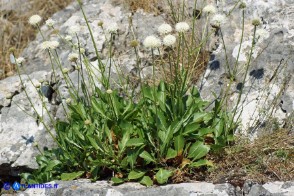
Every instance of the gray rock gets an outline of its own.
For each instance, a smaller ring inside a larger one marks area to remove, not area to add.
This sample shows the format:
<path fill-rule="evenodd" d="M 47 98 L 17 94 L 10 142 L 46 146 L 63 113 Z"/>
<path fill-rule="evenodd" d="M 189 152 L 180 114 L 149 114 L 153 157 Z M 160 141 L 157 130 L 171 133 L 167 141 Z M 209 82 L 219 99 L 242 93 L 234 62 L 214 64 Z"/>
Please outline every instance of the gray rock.
<path fill-rule="evenodd" d="M 262 25 L 257 28 L 260 36 L 255 46 L 254 53 L 246 80 L 243 86 L 243 93 L 239 107 L 239 111 L 242 111 L 240 119 L 243 130 L 256 126 L 256 121 L 265 122 L 265 110 L 269 113 L 273 110 L 273 117 L 277 118 L 281 126 L 284 120 L 293 111 L 294 89 L 294 82 L 293 78 L 286 78 L 294 72 L 294 66 L 293 47 L 294 43 L 293 20 L 293 0 L 285 1 L 274 0 L 272 1 L 253 1 L 245 0 L 247 6 L 245 10 L 245 23 L 244 36 L 238 63 L 236 79 L 231 85 L 229 100 L 233 109 L 236 105 L 236 101 L 239 95 L 239 91 L 235 89 L 239 83 L 243 81 L 244 74 L 243 67 L 246 63 L 248 59 L 248 55 L 252 41 L 253 30 L 252 19 L 257 18 L 262 19 Z M 210 63 L 207 70 L 198 86 L 202 87 L 201 96 L 209 101 L 215 99 L 211 94 L 211 90 L 218 95 L 222 95 L 222 89 L 229 83 L 223 80 L 226 68 L 226 59 L 223 45 L 219 32 L 215 37 L 211 36 L 210 50 L 215 56 Z M 240 43 L 242 23 L 242 12 L 238 7 L 230 12 L 236 1 L 217 2 L 218 8 L 218 13 L 224 14 L 231 13 L 227 20 L 231 21 L 220 26 L 224 37 L 228 59 L 231 70 L 235 64 Z M 251 135 L 255 138 L 257 128 Z M 212 64 L 213 61 L 217 61 L 220 63 Z M 200 2 L 199 7 L 204 6 Z"/>
<path fill-rule="evenodd" d="M 248 192 L 248 196 L 255 196 L 259 195 L 262 196 L 260 195 L 267 196 L 272 196 L 272 194 L 267 190 L 261 186 L 259 185 L 253 185 L 249 193 Z"/>
<path fill-rule="evenodd" d="M 57 184 L 58 188 L 44 189 L 28 189 L 23 192 L 18 192 L 17 196 L 18 195 L 28 195 L 32 196 L 36 195 L 41 196 L 55 195 L 59 196 L 78 195 L 90 195 L 113 196 L 134 196 L 138 195 L 147 196 L 155 196 L 159 195 L 166 196 L 176 196 L 180 195 L 187 196 L 237 196 L 241 195 L 250 196 L 260 196 L 264 195 L 273 196 L 287 196 L 293 195 L 294 191 L 293 182 L 287 182 L 287 188 L 283 188 L 283 182 L 276 182 L 268 183 L 268 185 L 261 185 L 257 184 L 251 185 L 249 189 L 245 191 L 243 187 L 244 192 L 240 194 L 236 192 L 236 188 L 229 184 L 215 184 L 204 182 L 194 182 L 188 183 L 174 184 L 159 186 L 145 187 L 137 183 L 127 183 L 117 186 L 113 186 L 109 183 L 105 181 L 99 181 L 92 183 L 88 180 L 84 179 L 79 180 L 69 181 L 55 181 L 47 183 L 52 185 Z M 276 189 L 277 186 L 280 189 Z M 275 188 L 271 188 L 271 186 Z"/>

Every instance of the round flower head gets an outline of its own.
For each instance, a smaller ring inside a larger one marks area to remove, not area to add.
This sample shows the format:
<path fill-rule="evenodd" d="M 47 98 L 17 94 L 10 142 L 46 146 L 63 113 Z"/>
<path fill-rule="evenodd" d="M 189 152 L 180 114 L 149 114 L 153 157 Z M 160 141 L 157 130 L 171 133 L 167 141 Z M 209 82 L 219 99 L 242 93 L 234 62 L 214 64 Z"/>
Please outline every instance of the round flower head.
<path fill-rule="evenodd" d="M 164 35 L 170 33 L 172 31 L 172 27 L 168 24 L 165 23 L 161 25 L 158 27 L 158 32 L 162 35 Z"/>
<path fill-rule="evenodd" d="M 103 27 L 103 23 L 104 25 L 103 21 L 99 21 L 98 24 L 98 26 Z"/>
<path fill-rule="evenodd" d="M 259 18 L 256 18 L 252 20 L 252 25 L 257 26 L 258 26 L 262 23 L 261 22 Z"/>
<path fill-rule="evenodd" d="M 41 46 L 42 51 L 43 50 L 49 49 L 49 45 L 50 41 L 45 41 L 43 43 L 42 41 L 40 48 Z"/>
<path fill-rule="evenodd" d="M 68 35 L 64 38 L 66 41 L 71 41 L 72 40 L 72 36 Z"/>
<path fill-rule="evenodd" d="M 225 23 L 226 21 L 226 16 L 221 14 L 217 14 L 215 15 L 214 15 L 211 21 L 211 24 L 218 26 L 220 26 L 220 25 Z"/>
<path fill-rule="evenodd" d="M 210 4 L 208 5 L 203 8 L 203 12 L 209 14 L 215 14 L 216 12 L 216 8 L 212 5 Z"/>
<path fill-rule="evenodd" d="M 57 41 L 50 41 L 49 48 L 54 49 L 55 49 L 59 46 L 59 42 Z"/>
<path fill-rule="evenodd" d="M 21 64 L 26 60 L 22 57 L 20 57 L 15 60 L 17 64 Z"/>
<path fill-rule="evenodd" d="M 63 74 L 67 74 L 69 71 L 69 69 L 67 68 L 63 68 L 62 71 Z"/>
<path fill-rule="evenodd" d="M 46 25 L 50 27 L 53 27 L 55 23 L 55 21 L 50 18 L 47 20 L 46 21 Z"/>
<path fill-rule="evenodd" d="M 107 28 L 107 32 L 110 33 L 116 33 L 118 29 L 118 27 L 117 23 L 114 23 L 110 24 Z"/>
<path fill-rule="evenodd" d="M 247 5 L 246 4 L 245 2 L 241 2 L 239 6 L 240 9 L 245 9 Z"/>
<path fill-rule="evenodd" d="M 173 46 L 174 45 L 176 41 L 176 37 L 172 35 L 169 35 L 165 36 L 163 40 L 163 44 L 166 46 Z"/>
<path fill-rule="evenodd" d="M 84 121 L 84 124 L 87 125 L 91 124 L 91 120 L 88 119 Z"/>
<path fill-rule="evenodd" d="M 112 94 L 113 91 L 110 89 L 109 89 L 105 92 L 108 94 Z"/>
<path fill-rule="evenodd" d="M 29 18 L 29 23 L 34 26 L 38 25 L 41 21 L 43 19 L 38 15 L 34 15 Z"/>
<path fill-rule="evenodd" d="M 66 101 L 67 104 L 70 104 L 72 100 L 70 99 L 72 98 L 67 98 Z"/>
<path fill-rule="evenodd" d="M 42 41 L 41 48 L 42 49 L 44 50 L 49 49 L 55 49 L 59 46 L 59 42 L 57 41 L 44 41 L 43 43 Z"/>
<path fill-rule="evenodd" d="M 146 48 L 157 48 L 161 46 L 161 41 L 157 38 L 155 36 L 151 35 L 152 36 L 147 36 L 144 41 L 143 44 Z"/>
<path fill-rule="evenodd" d="M 190 27 L 189 27 L 188 23 L 184 22 L 181 22 L 177 23 L 175 27 L 177 32 L 182 33 L 188 31 Z"/>
<path fill-rule="evenodd" d="M 69 33 L 71 34 L 75 34 L 78 33 L 81 29 L 79 25 L 73 25 L 75 26 L 71 26 L 69 29 Z"/>
<path fill-rule="evenodd" d="M 136 47 L 140 44 L 139 43 L 137 40 L 132 40 L 130 43 L 130 46 L 132 47 Z"/>
<path fill-rule="evenodd" d="M 79 54 L 75 53 L 70 53 L 68 56 L 68 60 L 71 62 L 76 62 L 78 60 L 79 56 Z"/>
<path fill-rule="evenodd" d="M 80 53 L 83 54 L 85 53 L 85 49 L 84 48 L 80 48 Z"/>

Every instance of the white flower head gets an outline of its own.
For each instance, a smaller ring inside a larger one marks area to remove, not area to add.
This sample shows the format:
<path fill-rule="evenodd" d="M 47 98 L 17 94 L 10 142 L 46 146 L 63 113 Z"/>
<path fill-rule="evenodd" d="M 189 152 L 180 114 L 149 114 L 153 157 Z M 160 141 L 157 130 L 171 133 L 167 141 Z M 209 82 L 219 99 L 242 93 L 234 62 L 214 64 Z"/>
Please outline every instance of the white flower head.
<path fill-rule="evenodd" d="M 226 21 L 226 16 L 222 14 L 216 14 L 216 16 L 215 14 L 211 20 L 211 24 L 218 26 L 219 26 L 225 23 Z"/>
<path fill-rule="evenodd" d="M 69 69 L 67 68 L 63 68 L 62 71 L 63 74 L 67 74 L 69 71 Z"/>
<path fill-rule="evenodd" d="M 151 36 L 147 36 L 144 41 L 143 44 L 146 48 L 157 48 L 161 46 L 161 43 L 160 39 L 159 39 L 156 37 L 152 35 Z"/>
<path fill-rule="evenodd" d="M 15 60 L 17 64 L 21 64 L 26 60 L 22 57 L 20 57 Z"/>
<path fill-rule="evenodd" d="M 57 41 L 50 41 L 49 48 L 54 49 L 55 49 L 59 46 L 59 42 Z"/>
<path fill-rule="evenodd" d="M 69 30 L 68 30 L 70 34 L 77 34 L 81 29 L 82 28 L 78 25 L 76 25 L 69 27 Z"/>
<path fill-rule="evenodd" d="M 57 41 L 44 41 L 43 43 L 42 41 L 41 48 L 42 50 L 51 49 L 55 49 L 59 46 L 59 42 Z"/>
<path fill-rule="evenodd" d="M 29 20 L 29 24 L 33 25 L 34 26 L 38 25 L 41 21 L 42 20 L 41 16 L 37 15 L 34 15 L 30 17 Z"/>
<path fill-rule="evenodd" d="M 55 23 L 56 22 L 52 19 L 50 17 L 47 21 L 46 19 L 46 25 L 50 27 L 53 27 Z"/>
<path fill-rule="evenodd" d="M 44 50 L 49 49 L 49 45 L 50 41 L 46 41 L 42 42 L 40 46 L 42 50 Z"/>
<path fill-rule="evenodd" d="M 158 31 L 161 35 L 165 35 L 166 34 L 171 33 L 172 29 L 172 27 L 168 24 L 165 23 L 163 24 L 158 27 Z"/>
<path fill-rule="evenodd" d="M 68 60 L 71 62 L 76 62 L 79 57 L 79 54 L 75 53 L 70 53 L 68 56 Z"/>
<path fill-rule="evenodd" d="M 163 40 L 163 44 L 166 46 L 173 46 L 176 42 L 176 37 L 172 35 L 168 35 L 164 37 Z"/>
<path fill-rule="evenodd" d="M 110 89 L 109 89 L 105 92 L 108 94 L 112 94 L 113 91 Z"/>
<path fill-rule="evenodd" d="M 106 28 L 108 29 L 106 29 L 108 33 L 117 33 L 118 29 L 118 27 L 117 23 L 112 23 Z"/>
<path fill-rule="evenodd" d="M 188 24 L 189 23 L 184 22 L 181 22 L 177 23 L 175 27 L 177 32 L 182 33 L 188 31 L 190 28 Z"/>
<path fill-rule="evenodd" d="M 68 35 L 64 38 L 66 41 L 72 41 L 72 36 Z"/>
<path fill-rule="evenodd" d="M 210 5 L 206 5 L 203 9 L 203 12 L 209 14 L 215 14 L 217 10 L 216 9 L 213 5 L 209 4 Z"/>
<path fill-rule="evenodd" d="M 67 104 L 70 104 L 72 102 L 71 98 L 67 98 L 66 101 Z"/>
<path fill-rule="evenodd" d="M 80 48 L 80 53 L 83 54 L 85 53 L 85 49 L 84 48 Z"/>

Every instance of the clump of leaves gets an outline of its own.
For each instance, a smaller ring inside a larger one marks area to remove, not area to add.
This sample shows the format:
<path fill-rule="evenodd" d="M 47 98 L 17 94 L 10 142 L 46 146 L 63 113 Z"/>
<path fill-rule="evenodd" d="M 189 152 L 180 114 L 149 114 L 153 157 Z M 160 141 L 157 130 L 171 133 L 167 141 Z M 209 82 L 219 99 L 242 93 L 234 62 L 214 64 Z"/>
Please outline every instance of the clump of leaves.
<path fill-rule="evenodd" d="M 172 84 L 161 82 L 156 86 L 142 85 L 142 98 L 137 102 L 119 95 L 118 91 L 114 90 L 110 93 L 104 92 L 96 87 L 96 95 L 91 97 L 90 104 L 87 100 L 73 103 L 69 106 L 70 114 L 67 122 L 57 121 L 57 139 L 60 144 L 59 148 L 48 151 L 36 158 L 40 168 L 31 174 L 23 174 L 22 176 L 28 183 L 44 182 L 56 179 L 69 180 L 81 177 L 86 177 L 95 180 L 103 178 L 111 178 L 113 182 L 117 184 L 127 181 L 137 181 L 150 187 L 153 183 L 163 184 L 167 182 L 175 170 L 180 170 L 188 167 L 192 168 L 213 165 L 204 157 L 212 150 L 216 150 L 224 146 L 232 139 L 233 127 L 229 127 L 225 123 L 228 117 L 227 113 L 223 112 L 217 101 L 214 109 L 210 111 L 205 111 L 208 103 L 202 100 L 197 89 L 193 87 L 190 89 L 186 88 L 182 91 L 176 90 Z"/>

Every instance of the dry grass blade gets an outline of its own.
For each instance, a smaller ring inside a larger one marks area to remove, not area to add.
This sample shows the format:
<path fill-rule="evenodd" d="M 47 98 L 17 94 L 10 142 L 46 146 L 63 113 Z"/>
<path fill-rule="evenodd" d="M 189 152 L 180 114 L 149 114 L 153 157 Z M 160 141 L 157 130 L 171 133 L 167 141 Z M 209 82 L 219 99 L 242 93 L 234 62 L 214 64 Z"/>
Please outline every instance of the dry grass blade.
<path fill-rule="evenodd" d="M 36 34 L 36 29 L 28 24 L 28 18 L 32 15 L 37 14 L 43 17 L 43 21 L 49 18 L 53 14 L 67 6 L 67 5 L 74 0 L 51 0 L 47 1 L 33 0 L 28 0 L 26 4 L 24 5 L 20 3 L 15 3 L 15 11 L 10 10 L 6 11 L 2 9 L 4 5 L 0 4 L 1 8 L 0 17 L 0 45 L 2 46 L 0 50 L 0 79 L 13 75 L 15 70 L 14 65 L 10 63 L 9 52 L 9 48 L 15 48 L 15 55 L 18 56 L 27 45 L 31 41 L 35 38 Z"/>
<path fill-rule="evenodd" d="M 252 180 L 260 183 L 264 183 L 270 181 L 286 181 L 294 179 L 294 134 L 289 134 L 289 130 L 282 130 L 269 134 L 265 135 L 255 140 L 253 143 L 240 139 L 238 144 L 231 147 L 227 148 L 224 154 L 212 157 L 217 167 L 210 172 L 209 179 L 215 182 L 219 182 L 228 181 L 234 184 L 239 181 Z"/>

